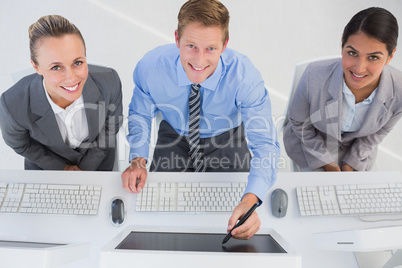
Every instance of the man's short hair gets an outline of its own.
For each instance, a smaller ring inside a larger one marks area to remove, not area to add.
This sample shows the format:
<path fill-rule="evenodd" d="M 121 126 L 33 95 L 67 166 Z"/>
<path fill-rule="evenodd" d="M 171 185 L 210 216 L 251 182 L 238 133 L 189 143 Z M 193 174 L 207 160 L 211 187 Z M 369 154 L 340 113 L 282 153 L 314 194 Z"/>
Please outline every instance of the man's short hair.
<path fill-rule="evenodd" d="M 221 27 L 223 35 L 223 42 L 224 44 L 229 36 L 229 18 L 230 20 L 229 12 L 225 6 L 220 2 L 216 0 L 189 0 L 182 6 L 179 12 L 178 17 L 178 39 L 180 40 L 182 32 L 187 25 L 193 22 L 197 22 L 206 27 L 216 26 Z"/>

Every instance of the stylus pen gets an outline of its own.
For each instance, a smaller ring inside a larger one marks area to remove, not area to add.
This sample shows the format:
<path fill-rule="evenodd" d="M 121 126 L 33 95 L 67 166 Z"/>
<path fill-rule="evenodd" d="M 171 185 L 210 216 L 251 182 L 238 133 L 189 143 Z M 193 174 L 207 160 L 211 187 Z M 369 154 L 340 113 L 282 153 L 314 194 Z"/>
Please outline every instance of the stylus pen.
<path fill-rule="evenodd" d="M 232 237 L 231 232 L 236 228 L 242 225 L 250 216 L 254 211 L 261 203 L 259 200 L 258 202 L 253 205 L 247 212 L 239 221 L 225 237 L 222 242 L 222 244 L 224 244 Z"/>

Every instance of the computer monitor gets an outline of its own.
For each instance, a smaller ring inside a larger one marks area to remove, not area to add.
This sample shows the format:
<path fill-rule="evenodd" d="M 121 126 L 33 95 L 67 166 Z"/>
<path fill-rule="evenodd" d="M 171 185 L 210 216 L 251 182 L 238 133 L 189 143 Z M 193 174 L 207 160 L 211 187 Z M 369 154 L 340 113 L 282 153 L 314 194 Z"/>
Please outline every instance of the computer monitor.
<path fill-rule="evenodd" d="M 268 266 L 275 267 L 301 267 L 301 255 L 296 252 L 278 233 L 271 229 L 261 230 L 249 240 L 239 240 L 232 238 L 226 244 L 222 245 L 222 241 L 226 234 L 210 228 L 193 228 L 182 230 L 171 228 L 147 227 L 129 226 L 102 249 L 100 263 L 100 267 L 132 267 L 134 262 L 137 267 L 164 267 L 167 263 L 171 264 L 174 263 L 174 267 L 217 267 L 218 265 L 224 267 L 246 267 L 263 263 Z"/>
<path fill-rule="evenodd" d="M 315 247 L 319 249 L 360 252 L 375 251 L 395 249 L 399 249 L 402 248 L 402 226 L 387 226 L 389 227 L 366 228 L 349 230 L 315 233 L 313 234 L 314 238 Z"/>
<path fill-rule="evenodd" d="M 64 244 L 40 242 L 22 241 L 18 241 L 0 240 L 0 267 L 14 267 L 47 268 L 58 267 L 89 257 L 90 251 L 90 244 Z"/>
<path fill-rule="evenodd" d="M 324 250 L 350 251 L 354 252 L 359 267 L 381 267 L 388 268 L 402 265 L 402 238 L 402 226 L 386 226 L 388 227 L 367 228 L 348 230 L 317 233 L 313 233 L 315 247 Z M 391 250 L 398 250 L 394 255 Z"/>

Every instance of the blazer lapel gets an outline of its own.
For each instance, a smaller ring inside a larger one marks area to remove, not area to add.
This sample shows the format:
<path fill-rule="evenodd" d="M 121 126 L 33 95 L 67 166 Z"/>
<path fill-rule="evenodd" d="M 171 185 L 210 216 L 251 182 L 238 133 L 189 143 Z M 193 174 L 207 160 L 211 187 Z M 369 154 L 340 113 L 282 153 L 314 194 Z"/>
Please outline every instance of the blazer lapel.
<path fill-rule="evenodd" d="M 43 87 L 42 76 L 38 75 L 32 82 L 30 88 L 30 102 L 31 112 L 36 115 L 40 117 L 36 122 L 37 126 L 41 129 L 44 135 L 54 144 L 65 144 L 61 136 L 60 131 L 55 131 L 59 129 L 57 123 L 54 113 L 48 101 Z M 65 147 L 69 148 L 68 146 Z"/>
<path fill-rule="evenodd" d="M 57 122 L 53 111 L 48 101 L 43 87 L 42 76 L 37 76 L 33 81 L 30 88 L 30 97 L 31 112 L 36 115 L 40 117 L 36 122 L 37 126 L 41 129 L 43 133 L 50 141 L 54 148 L 54 152 L 64 156 L 64 158 L 74 163 L 78 162 L 82 155 L 81 153 L 73 149 L 66 145 L 61 136 Z"/>
<path fill-rule="evenodd" d="M 83 90 L 83 95 L 85 110 L 86 115 L 88 124 L 89 132 L 88 140 L 84 140 L 90 142 L 94 141 L 99 134 L 100 130 L 103 126 L 103 122 L 105 122 L 105 111 L 104 102 L 102 102 L 102 96 L 98 88 L 93 80 L 89 74 Z"/>
<path fill-rule="evenodd" d="M 388 68 L 384 68 L 380 78 L 380 81 L 378 86 L 376 95 L 371 104 L 371 106 L 366 115 L 364 119 L 364 123 L 363 123 L 361 128 L 354 134 L 357 136 L 364 136 L 368 134 L 376 132 L 384 115 L 388 113 L 388 108 L 384 105 L 386 102 L 394 97 L 394 93 L 392 89 L 393 89 L 392 80 L 389 73 Z"/>
<path fill-rule="evenodd" d="M 325 117 L 327 121 L 326 124 L 328 134 L 340 141 L 341 139 L 341 128 L 340 123 L 342 103 L 342 97 L 341 95 L 343 79 L 343 71 L 342 66 L 339 62 L 339 64 L 334 71 L 334 73 L 331 78 L 328 82 L 328 92 L 331 97 L 326 100 L 325 107 Z"/>

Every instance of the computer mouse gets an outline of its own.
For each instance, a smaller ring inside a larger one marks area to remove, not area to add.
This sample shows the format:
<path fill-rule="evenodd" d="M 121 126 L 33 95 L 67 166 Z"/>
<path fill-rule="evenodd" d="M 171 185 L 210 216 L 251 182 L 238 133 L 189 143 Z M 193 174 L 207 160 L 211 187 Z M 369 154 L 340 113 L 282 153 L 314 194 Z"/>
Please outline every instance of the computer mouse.
<path fill-rule="evenodd" d="M 123 200 L 117 197 L 118 198 L 114 198 L 111 203 L 109 216 L 113 225 L 118 226 L 122 225 L 124 222 L 126 217 L 126 213 L 125 206 Z"/>
<path fill-rule="evenodd" d="M 288 202 L 288 196 L 286 192 L 282 189 L 278 188 L 273 191 L 271 195 L 271 205 L 272 213 L 275 217 L 280 218 L 285 217 L 287 212 Z"/>

